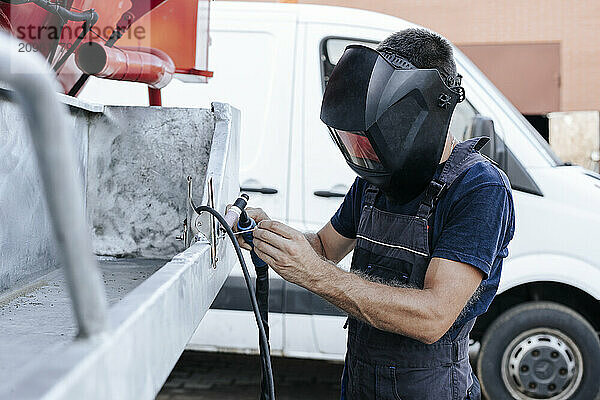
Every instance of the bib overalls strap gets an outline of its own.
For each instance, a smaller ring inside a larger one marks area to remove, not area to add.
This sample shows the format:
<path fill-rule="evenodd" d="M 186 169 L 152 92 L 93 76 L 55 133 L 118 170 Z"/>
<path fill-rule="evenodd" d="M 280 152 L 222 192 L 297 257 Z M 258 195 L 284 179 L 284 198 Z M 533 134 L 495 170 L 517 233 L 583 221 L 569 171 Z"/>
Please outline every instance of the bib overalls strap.
<path fill-rule="evenodd" d="M 474 324 L 475 318 L 460 326 L 454 326 L 439 340 L 432 344 L 425 344 L 409 337 L 380 330 L 351 316 L 348 320 L 348 346 L 342 386 L 342 398 L 349 400 L 367 399 L 438 400 L 449 400 L 480 399 L 479 385 L 470 367 L 468 356 L 469 333 Z M 400 215 L 375 208 L 377 197 L 381 195 L 379 189 L 371 185 L 366 189 L 352 262 L 351 270 L 371 280 L 394 286 L 405 286 L 422 289 L 426 272 L 431 258 L 430 238 L 430 226 L 437 201 L 459 176 L 475 163 L 485 160 L 478 151 L 487 142 L 487 138 L 474 138 L 456 145 L 438 178 L 432 181 L 426 190 L 416 215 Z"/>

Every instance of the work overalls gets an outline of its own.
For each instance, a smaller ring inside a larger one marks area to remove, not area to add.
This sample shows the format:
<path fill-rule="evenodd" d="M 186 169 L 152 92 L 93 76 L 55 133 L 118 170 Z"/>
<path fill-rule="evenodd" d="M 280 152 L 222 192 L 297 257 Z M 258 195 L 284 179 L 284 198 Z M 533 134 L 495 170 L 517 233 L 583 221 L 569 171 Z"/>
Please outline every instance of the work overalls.
<path fill-rule="evenodd" d="M 342 387 L 342 399 L 349 400 L 367 399 L 388 400 L 394 399 L 411 400 L 448 400 L 481 399 L 479 383 L 471 369 L 468 356 L 469 342 L 469 333 L 475 323 L 475 317 L 462 326 L 452 327 L 439 341 L 428 345 L 411 338 L 377 329 L 366 323 L 350 317 L 348 321 L 348 345 Z M 392 285 L 406 285 L 423 289 L 425 275 L 431 258 L 429 223 L 433 221 L 433 212 L 440 197 L 460 174 L 477 162 L 485 158 L 477 151 L 487 142 L 487 138 L 473 138 L 457 145 L 446 162 L 439 177 L 430 183 L 421 202 L 416 216 L 401 215 L 380 210 L 373 207 L 380 190 L 370 184 L 366 191 L 358 229 L 351 269 L 378 281 Z"/>

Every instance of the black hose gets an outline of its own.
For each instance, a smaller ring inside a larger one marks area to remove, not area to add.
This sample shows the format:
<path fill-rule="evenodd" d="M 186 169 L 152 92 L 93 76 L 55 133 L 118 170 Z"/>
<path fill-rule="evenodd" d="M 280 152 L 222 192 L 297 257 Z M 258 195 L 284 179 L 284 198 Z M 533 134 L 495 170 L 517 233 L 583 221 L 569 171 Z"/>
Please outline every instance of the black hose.
<path fill-rule="evenodd" d="M 268 394 L 267 400 L 275 400 L 275 396 L 274 383 L 267 332 L 259 306 L 257 299 L 257 293 L 253 290 L 253 286 L 250 277 L 241 249 L 233 231 L 219 212 L 208 206 L 199 206 L 194 209 L 199 214 L 202 212 L 207 212 L 214 216 L 225 230 L 231 241 L 234 247 L 241 266 L 246 284 L 250 297 L 252 307 L 259 331 L 259 342 L 261 363 L 266 379 Z M 257 292 L 260 284 L 261 292 L 265 289 L 264 283 L 264 279 L 259 280 L 257 276 Z M 266 288 L 268 292 L 268 276 L 267 274 L 266 284 Z M 265 315 L 264 321 L 267 321 L 269 315 Z M 266 306 L 261 309 L 269 311 Z M 265 276 L 261 271 L 261 276 Z"/>
<path fill-rule="evenodd" d="M 261 319 L 265 328 L 267 339 L 269 339 L 269 334 L 268 315 L 269 307 L 268 303 L 269 299 L 269 287 L 268 266 L 261 266 L 259 267 L 255 266 L 255 270 L 257 275 L 256 282 L 256 287 L 255 291 Z M 267 366 L 263 364 L 263 371 L 261 381 L 261 400 L 265 400 L 269 399 L 267 376 Z M 260 362 L 264 364 L 263 357 Z"/>
<path fill-rule="evenodd" d="M 269 308 L 269 289 L 268 266 L 264 261 L 257 256 L 254 249 L 253 236 L 252 232 L 256 226 L 255 221 L 249 217 L 245 211 L 245 207 L 249 198 L 243 194 L 234 203 L 241 211 L 237 224 L 238 232 L 246 243 L 251 247 L 250 255 L 255 268 L 256 276 L 256 295 L 260 313 L 268 340 L 269 334 L 268 316 Z M 266 367 L 263 365 L 261 381 L 261 391 L 260 400 L 267 400 L 269 395 L 267 388 L 266 375 Z"/>
<path fill-rule="evenodd" d="M 59 46 L 60 38 L 57 38 L 55 42 L 55 43 L 54 47 L 53 45 L 46 58 L 46 59 L 49 64 L 51 64 L 54 59 L 58 46 Z M 62 32 L 63 29 L 65 25 L 64 22 L 61 22 L 57 31 L 58 32 Z"/>
<path fill-rule="evenodd" d="M 46 0 L 31 0 L 27 2 L 33 3 L 49 12 L 58 16 L 66 21 L 85 22 L 90 22 L 94 18 L 93 14 L 95 14 L 95 10 L 88 10 L 80 12 L 71 11 L 60 5 L 55 3 L 51 3 Z M 97 15 L 95 16 L 96 20 L 97 20 Z"/>
<path fill-rule="evenodd" d="M 67 94 L 72 97 L 76 96 L 81 89 L 87 81 L 89 79 L 90 75 L 86 73 L 83 73 L 72 87 Z"/>
<path fill-rule="evenodd" d="M 31 2 L 31 0 L 0 0 L 2 2 L 7 3 L 13 5 L 19 5 L 26 4 Z"/>
<path fill-rule="evenodd" d="M 2 2 L 14 5 L 19 5 L 33 3 L 51 13 L 60 17 L 63 21 L 88 22 L 93 20 L 95 12 L 94 10 L 88 10 L 80 12 L 75 11 L 71 11 L 64 7 L 56 3 L 52 3 L 46 0 L 0 0 Z M 96 14 L 95 18 L 97 21 L 98 17 Z"/>
<path fill-rule="evenodd" d="M 56 73 L 74 52 L 78 48 L 82 41 L 85 37 L 90 31 L 93 25 L 88 22 L 84 22 L 83 25 L 82 30 L 76 39 L 67 51 L 56 63 L 53 68 Z"/>
<path fill-rule="evenodd" d="M 59 61 L 55 64 L 53 68 L 56 73 L 62 66 L 78 47 L 82 41 L 96 23 L 99 17 L 94 9 L 86 10 L 81 12 L 75 11 L 71 11 L 56 3 L 52 3 L 46 0 L 0 0 L 0 1 L 14 5 L 18 5 L 22 4 L 31 3 L 35 4 L 52 14 L 56 15 L 62 20 L 63 24 L 67 21 L 83 22 L 82 32 L 78 36 L 76 40 Z M 56 49 L 54 49 L 48 59 L 51 62 Z"/>
<path fill-rule="evenodd" d="M 113 47 L 116 42 L 120 39 L 125 31 L 125 30 L 120 29 L 119 27 L 115 27 L 112 32 L 110 36 L 105 43 L 106 47 Z"/>
<path fill-rule="evenodd" d="M 95 12 L 92 10 L 88 10 L 80 12 L 71 11 L 64 7 L 56 3 L 52 3 L 46 0 L 0 0 L 1 1 L 13 5 L 19 5 L 31 3 L 35 4 L 40 7 L 51 13 L 60 17 L 65 21 L 71 21 L 80 22 L 91 21 Z M 97 21 L 97 14 L 96 19 Z"/>

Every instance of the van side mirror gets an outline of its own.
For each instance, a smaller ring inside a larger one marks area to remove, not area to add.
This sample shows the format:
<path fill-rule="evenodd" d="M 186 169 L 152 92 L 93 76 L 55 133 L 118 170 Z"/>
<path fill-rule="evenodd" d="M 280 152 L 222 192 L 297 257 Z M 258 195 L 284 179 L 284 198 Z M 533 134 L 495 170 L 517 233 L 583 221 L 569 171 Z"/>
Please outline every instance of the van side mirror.
<path fill-rule="evenodd" d="M 469 138 L 485 136 L 490 138 L 490 141 L 481 149 L 481 153 L 485 155 L 496 162 L 502 170 L 506 170 L 506 160 L 507 154 L 504 142 L 495 131 L 493 120 L 488 117 L 480 115 L 475 115 L 473 119 L 470 132 L 466 133 Z"/>

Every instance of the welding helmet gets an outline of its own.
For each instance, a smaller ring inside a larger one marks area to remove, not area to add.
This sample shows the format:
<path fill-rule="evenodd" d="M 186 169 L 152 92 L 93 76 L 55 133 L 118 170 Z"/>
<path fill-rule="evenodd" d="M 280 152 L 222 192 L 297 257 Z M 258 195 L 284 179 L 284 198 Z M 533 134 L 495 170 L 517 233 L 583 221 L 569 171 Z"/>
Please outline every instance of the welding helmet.
<path fill-rule="evenodd" d="M 401 203 L 409 202 L 423 192 L 433 177 L 442 156 L 451 117 L 457 103 L 464 99 L 464 91 L 460 85 L 460 75 L 444 79 L 436 69 L 417 69 L 407 60 L 396 55 L 385 53 L 360 45 L 350 45 L 346 49 L 329 78 L 323 98 L 320 117 L 327 126 L 334 141 L 341 151 L 348 164 L 358 175 L 381 189 L 385 193 Z"/>

